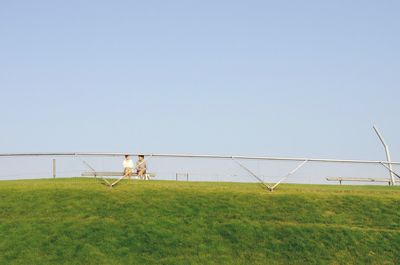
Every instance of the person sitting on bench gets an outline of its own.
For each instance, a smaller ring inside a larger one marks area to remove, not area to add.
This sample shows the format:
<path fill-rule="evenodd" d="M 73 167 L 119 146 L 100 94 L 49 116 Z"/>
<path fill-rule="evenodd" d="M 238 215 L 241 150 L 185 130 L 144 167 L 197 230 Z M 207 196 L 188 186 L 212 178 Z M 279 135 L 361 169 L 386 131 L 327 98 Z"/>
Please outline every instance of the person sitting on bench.
<path fill-rule="evenodd" d="M 124 177 L 127 178 L 131 179 L 133 173 L 133 169 L 134 165 L 132 160 L 129 155 L 125 155 L 125 158 L 123 162 L 124 172 Z"/>
<path fill-rule="evenodd" d="M 139 155 L 138 158 L 138 160 L 136 164 L 136 172 L 138 176 L 140 179 L 144 179 L 146 174 L 147 169 L 147 165 L 144 159 L 144 155 Z"/>

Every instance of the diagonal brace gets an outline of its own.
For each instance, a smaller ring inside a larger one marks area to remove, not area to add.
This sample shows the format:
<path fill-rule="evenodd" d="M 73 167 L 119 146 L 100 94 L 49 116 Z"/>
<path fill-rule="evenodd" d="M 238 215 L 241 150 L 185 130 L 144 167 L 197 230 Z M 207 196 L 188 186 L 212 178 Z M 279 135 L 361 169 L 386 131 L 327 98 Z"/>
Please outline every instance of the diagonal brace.
<path fill-rule="evenodd" d="M 77 157 L 94 173 L 94 177 L 96 178 L 97 177 L 96 174 L 96 170 L 86 161 L 80 157 Z M 107 183 L 108 186 L 112 187 L 111 183 L 106 179 L 102 176 L 101 175 L 102 180 Z"/>
<path fill-rule="evenodd" d="M 272 191 L 283 181 L 287 178 L 295 173 L 301 168 L 309 161 L 307 160 L 305 160 L 294 169 L 286 175 L 280 180 L 275 184 L 272 186 L 270 190 Z"/>
<path fill-rule="evenodd" d="M 397 177 L 400 178 L 400 175 L 397 173 L 391 168 L 384 163 L 382 162 L 379 163 L 384 166 L 386 168 L 393 174 Z"/>
<path fill-rule="evenodd" d="M 245 170 L 258 180 L 261 185 L 262 185 L 270 190 L 271 190 L 271 186 L 270 186 L 264 182 L 264 181 L 248 168 L 242 164 L 234 158 L 232 156 L 232 160 L 242 168 Z"/>
<path fill-rule="evenodd" d="M 96 175 L 96 170 L 87 162 L 80 157 L 78 156 L 79 159 L 93 172 L 94 176 L 94 178 L 98 177 Z M 109 180 L 107 180 L 102 176 L 100 176 L 105 183 L 107 183 L 108 186 L 112 187 L 110 182 L 107 181 Z"/>

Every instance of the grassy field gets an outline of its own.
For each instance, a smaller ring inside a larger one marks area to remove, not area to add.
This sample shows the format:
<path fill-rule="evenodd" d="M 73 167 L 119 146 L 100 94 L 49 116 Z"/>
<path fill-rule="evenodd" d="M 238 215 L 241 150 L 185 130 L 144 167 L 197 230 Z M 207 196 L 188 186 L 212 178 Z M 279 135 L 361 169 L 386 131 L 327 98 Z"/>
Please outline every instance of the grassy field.
<path fill-rule="evenodd" d="M 113 190 L 92 179 L 57 179 L 52 180 L 0 181 L 0 264 L 181 264 L 380 264 L 400 264 L 400 187 L 293 185 L 283 185 L 273 193 L 264 191 L 256 184 L 171 182 L 165 181 L 141 181 L 123 182 Z"/>

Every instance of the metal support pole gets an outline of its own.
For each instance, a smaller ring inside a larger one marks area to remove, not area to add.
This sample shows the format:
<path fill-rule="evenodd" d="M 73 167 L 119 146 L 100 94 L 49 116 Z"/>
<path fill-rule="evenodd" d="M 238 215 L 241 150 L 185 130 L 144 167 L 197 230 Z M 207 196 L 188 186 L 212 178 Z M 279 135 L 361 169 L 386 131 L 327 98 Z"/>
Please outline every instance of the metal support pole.
<path fill-rule="evenodd" d="M 388 163 L 390 179 L 393 186 L 395 185 L 395 180 L 393 172 L 393 169 L 390 152 L 389 148 L 381 134 L 376 126 L 373 126 L 373 128 L 378 136 L 384 147 Z"/>
<path fill-rule="evenodd" d="M 176 181 L 179 181 L 179 176 L 180 174 L 182 178 L 186 177 L 186 181 L 189 181 L 189 173 L 176 173 Z"/>
<path fill-rule="evenodd" d="M 53 159 L 53 178 L 56 178 L 56 159 Z"/>

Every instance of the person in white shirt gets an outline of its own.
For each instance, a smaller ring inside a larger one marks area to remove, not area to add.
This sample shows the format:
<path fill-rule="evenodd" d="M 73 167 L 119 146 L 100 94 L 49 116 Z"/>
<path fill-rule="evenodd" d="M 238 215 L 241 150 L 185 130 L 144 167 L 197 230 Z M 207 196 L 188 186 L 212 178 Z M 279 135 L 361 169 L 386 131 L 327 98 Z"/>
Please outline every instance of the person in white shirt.
<path fill-rule="evenodd" d="M 125 158 L 123 162 L 124 172 L 124 177 L 131 179 L 133 172 L 134 164 L 132 160 L 129 155 L 125 155 Z"/>

